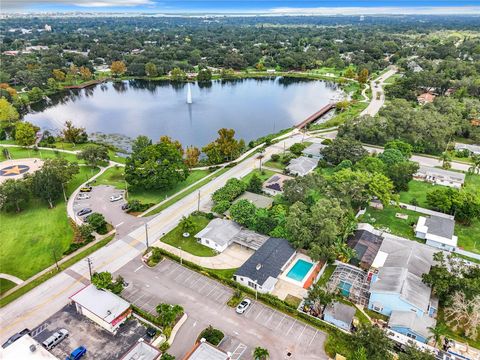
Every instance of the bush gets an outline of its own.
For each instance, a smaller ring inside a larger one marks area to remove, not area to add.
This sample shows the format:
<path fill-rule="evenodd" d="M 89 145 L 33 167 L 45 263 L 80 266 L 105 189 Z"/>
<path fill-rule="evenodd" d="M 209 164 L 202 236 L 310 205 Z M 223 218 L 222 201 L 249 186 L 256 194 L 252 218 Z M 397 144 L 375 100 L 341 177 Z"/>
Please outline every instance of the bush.
<path fill-rule="evenodd" d="M 90 215 L 89 215 L 87 219 L 88 224 L 90 224 L 94 230 L 100 234 L 106 234 L 107 232 L 107 223 L 103 215 L 99 213 L 94 213 Z"/>
<path fill-rule="evenodd" d="M 224 336 L 223 332 L 219 330 L 214 328 L 210 325 L 210 326 L 202 331 L 199 336 L 197 340 L 198 341 L 203 338 L 212 345 L 217 346 L 224 337 Z"/>
<path fill-rule="evenodd" d="M 326 145 L 331 145 L 333 141 L 331 139 L 327 138 L 325 139 L 321 142 L 321 144 Z"/>
<path fill-rule="evenodd" d="M 222 214 L 227 211 L 230 207 L 231 206 L 231 202 L 225 200 L 221 200 L 223 201 L 219 201 L 214 207 L 213 205 L 212 211 L 216 212 L 218 214 Z"/>
<path fill-rule="evenodd" d="M 148 261 L 148 266 L 154 266 L 158 264 L 163 258 L 163 256 L 159 250 L 160 249 L 155 247 L 151 249 L 152 253 L 152 254 Z"/>
<path fill-rule="evenodd" d="M 151 207 L 152 204 L 144 204 L 139 201 L 140 200 L 135 199 L 133 200 L 128 201 L 128 212 L 142 212 L 146 210 Z"/>
<path fill-rule="evenodd" d="M 280 155 L 278 154 L 272 154 L 271 156 L 271 160 L 274 162 L 278 162 L 280 159 Z"/>
<path fill-rule="evenodd" d="M 221 201 L 226 201 L 231 202 L 245 191 L 247 186 L 244 182 L 236 178 L 232 178 L 227 181 L 226 185 L 219 189 L 214 192 L 212 196 L 212 200 L 217 204 Z"/>
<path fill-rule="evenodd" d="M 289 149 L 292 153 L 298 156 L 300 156 L 302 152 L 306 147 L 307 145 L 304 143 L 294 143 Z"/>
<path fill-rule="evenodd" d="M 237 289 L 234 293 L 232 297 L 228 300 L 227 305 L 230 307 L 235 308 L 240 303 L 244 296 L 241 290 Z"/>

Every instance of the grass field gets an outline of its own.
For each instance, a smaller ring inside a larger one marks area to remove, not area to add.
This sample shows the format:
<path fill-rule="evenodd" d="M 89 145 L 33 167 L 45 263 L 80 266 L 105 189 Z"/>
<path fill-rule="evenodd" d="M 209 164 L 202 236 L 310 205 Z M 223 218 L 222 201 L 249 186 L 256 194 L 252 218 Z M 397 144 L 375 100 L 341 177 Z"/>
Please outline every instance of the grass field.
<path fill-rule="evenodd" d="M 198 243 L 194 236 L 197 233 L 205 227 L 210 221 L 210 220 L 203 216 L 190 216 L 194 224 L 193 231 L 191 231 L 190 236 L 186 238 L 183 235 L 183 231 L 180 226 L 176 227 L 159 240 L 173 246 L 181 249 L 194 255 L 204 257 L 209 257 L 214 256 L 217 254 L 214 250 L 207 247 L 203 245 Z"/>
<path fill-rule="evenodd" d="M 36 158 L 44 159 L 53 158 L 64 158 L 69 161 L 73 162 L 77 162 L 80 164 L 84 164 L 84 161 L 77 158 L 75 154 L 66 153 L 58 151 L 52 150 L 41 150 L 35 151 L 32 149 L 27 148 L 11 147 L 6 147 L 10 153 L 11 159 Z M 6 160 L 1 153 L 1 161 Z M 3 147 L 0 145 L 1 148 L 5 148 Z"/>
<path fill-rule="evenodd" d="M 268 179 L 273 175 L 277 173 L 276 172 L 266 169 L 262 169 L 262 171 L 258 170 L 260 169 L 255 169 L 243 177 L 242 180 L 243 181 L 246 183 L 248 183 L 255 173 L 259 177 L 263 183 L 265 181 Z"/>
<path fill-rule="evenodd" d="M 6 279 L 0 278 L 0 295 L 2 295 L 7 291 L 16 286 L 17 285 L 13 282 Z"/>
<path fill-rule="evenodd" d="M 189 186 L 199 180 L 210 174 L 207 170 L 193 170 L 184 182 L 179 183 L 173 188 L 166 190 L 145 190 L 129 188 L 129 192 L 128 194 L 129 200 L 135 199 L 139 200 L 143 203 L 149 204 L 153 203 L 154 204 L 158 203 Z M 102 174 L 96 181 L 95 185 L 110 185 L 120 189 L 125 189 L 124 171 L 123 167 L 118 166 L 109 169 Z"/>
<path fill-rule="evenodd" d="M 0 272 L 11 274 L 23 279 L 27 278 L 54 263 L 54 252 L 58 260 L 71 243 L 73 236 L 73 230 L 67 218 L 66 205 L 62 198 L 53 209 L 49 209 L 46 203 L 33 199 L 26 209 L 19 213 L 0 213 L 0 237 L 2 241 L 2 250 L 0 254 Z M 68 195 L 92 174 L 91 168 L 82 166 L 79 173 L 67 186 L 66 191 Z M 93 173 L 99 170 L 95 169 Z"/>

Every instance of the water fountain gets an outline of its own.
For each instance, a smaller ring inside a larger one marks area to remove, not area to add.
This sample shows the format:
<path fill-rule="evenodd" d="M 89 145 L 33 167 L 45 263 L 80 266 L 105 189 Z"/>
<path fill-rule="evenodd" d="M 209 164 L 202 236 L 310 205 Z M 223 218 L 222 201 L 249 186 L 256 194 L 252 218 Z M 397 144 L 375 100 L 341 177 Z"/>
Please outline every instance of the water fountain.
<path fill-rule="evenodd" d="M 189 82 L 187 85 L 187 101 L 186 99 L 187 104 L 192 104 L 192 99 L 191 86 Z"/>

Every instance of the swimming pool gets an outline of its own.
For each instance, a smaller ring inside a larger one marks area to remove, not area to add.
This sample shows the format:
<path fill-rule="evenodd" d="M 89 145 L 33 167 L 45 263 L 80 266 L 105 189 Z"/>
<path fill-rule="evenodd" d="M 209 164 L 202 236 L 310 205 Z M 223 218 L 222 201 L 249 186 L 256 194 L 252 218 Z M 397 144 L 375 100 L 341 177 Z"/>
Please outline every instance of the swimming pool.
<path fill-rule="evenodd" d="M 300 259 L 297 260 L 297 261 L 287 274 L 287 277 L 297 281 L 301 282 L 313 266 L 313 263 Z"/>

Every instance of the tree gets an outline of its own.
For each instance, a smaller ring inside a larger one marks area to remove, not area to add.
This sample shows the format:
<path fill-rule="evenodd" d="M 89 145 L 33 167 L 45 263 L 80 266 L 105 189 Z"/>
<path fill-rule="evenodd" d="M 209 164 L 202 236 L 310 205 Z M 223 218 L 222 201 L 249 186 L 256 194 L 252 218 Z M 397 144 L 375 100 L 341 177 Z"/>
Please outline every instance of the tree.
<path fill-rule="evenodd" d="M 247 186 L 244 182 L 236 178 L 230 178 L 222 188 L 216 190 L 212 195 L 212 199 L 216 204 L 222 201 L 226 201 L 231 202 L 245 191 Z"/>
<path fill-rule="evenodd" d="M 185 162 L 188 167 L 191 168 L 198 164 L 199 159 L 200 155 L 201 154 L 199 149 L 198 148 L 193 146 L 190 146 L 186 148 L 185 153 Z"/>
<path fill-rule="evenodd" d="M 254 173 L 250 179 L 247 186 L 247 191 L 259 194 L 262 193 L 262 181 L 259 176 L 255 173 Z"/>
<path fill-rule="evenodd" d="M 160 359 L 161 360 L 175 360 L 175 356 L 171 355 L 167 353 L 163 353 Z"/>
<path fill-rule="evenodd" d="M 14 209 L 16 212 L 20 212 L 25 204 L 29 201 L 31 195 L 30 190 L 26 181 L 22 180 L 8 179 L 1 184 L 0 185 L 0 209 L 2 210 L 9 211 Z"/>
<path fill-rule="evenodd" d="M 185 72 L 179 68 L 175 68 L 171 70 L 170 75 L 171 80 L 174 81 L 178 82 L 185 81 L 187 80 L 187 76 Z"/>
<path fill-rule="evenodd" d="M 352 139 L 346 138 L 336 138 L 330 145 L 320 151 L 326 161 L 334 165 L 337 165 L 344 160 L 350 160 L 354 164 L 359 161 L 367 155 L 367 151 L 365 150 L 360 142 Z"/>
<path fill-rule="evenodd" d="M 252 228 L 255 223 L 255 215 L 256 209 L 255 205 L 246 199 L 242 199 L 234 203 L 230 208 L 230 215 L 233 220 L 242 225 L 248 228 Z"/>
<path fill-rule="evenodd" d="M 445 320 L 450 327 L 455 331 L 462 330 L 466 336 L 472 339 L 476 339 L 480 328 L 480 293 L 473 297 L 469 298 L 461 291 L 458 291 L 453 294 L 451 306 L 445 308 Z"/>
<path fill-rule="evenodd" d="M 304 143 L 295 143 L 289 148 L 290 152 L 291 152 L 296 155 L 301 155 L 303 150 L 306 148 L 306 144 Z"/>
<path fill-rule="evenodd" d="M 172 326 L 179 315 L 183 313 L 183 308 L 178 305 L 173 305 L 162 303 L 157 305 L 156 309 L 158 316 L 157 318 L 160 325 L 164 328 Z"/>
<path fill-rule="evenodd" d="M 402 161 L 404 162 L 397 163 L 387 168 L 387 175 L 392 181 L 397 192 L 402 191 L 407 191 L 409 182 L 413 179 L 413 175 L 418 171 L 419 167 L 418 163 L 410 161 Z"/>
<path fill-rule="evenodd" d="M 38 87 L 33 87 L 28 93 L 28 99 L 32 102 L 37 102 L 42 100 L 44 96 L 44 94 L 43 90 Z"/>
<path fill-rule="evenodd" d="M 322 314 L 324 307 L 332 303 L 336 298 L 335 294 L 328 292 L 321 284 L 317 283 L 308 289 L 308 294 L 306 299 L 313 309 L 317 314 Z"/>
<path fill-rule="evenodd" d="M 367 82 L 369 77 L 369 73 L 368 69 L 364 68 L 363 68 L 358 75 L 357 79 L 359 83 L 363 84 Z"/>
<path fill-rule="evenodd" d="M 80 76 L 81 76 L 84 81 L 86 81 L 92 79 L 93 75 L 89 68 L 82 66 L 79 69 Z"/>
<path fill-rule="evenodd" d="M 190 233 L 194 231 L 195 227 L 194 223 L 190 216 L 188 217 L 183 216 L 180 221 L 179 224 L 179 225 L 183 232 L 188 233 Z"/>
<path fill-rule="evenodd" d="M 450 169 L 451 167 L 451 162 L 452 158 L 449 152 L 445 151 L 441 154 L 441 156 L 440 157 L 442 161 L 442 168 L 445 169 Z"/>
<path fill-rule="evenodd" d="M 200 69 L 197 76 L 197 80 L 200 82 L 207 82 L 211 81 L 212 77 L 212 73 L 211 73 L 210 69 L 206 68 L 201 68 L 203 69 Z"/>
<path fill-rule="evenodd" d="M 154 77 L 158 76 L 158 72 L 157 67 L 154 63 L 150 62 L 147 62 L 145 65 L 145 72 L 148 77 Z"/>
<path fill-rule="evenodd" d="M 400 151 L 404 157 L 405 159 L 409 159 L 412 156 L 413 148 L 410 144 L 400 140 L 394 140 L 386 143 L 384 147 L 385 150 L 391 149 L 395 149 Z"/>
<path fill-rule="evenodd" d="M 53 78 L 57 81 L 61 82 L 65 81 L 66 76 L 65 72 L 64 72 L 59 69 L 53 69 L 52 72 Z"/>
<path fill-rule="evenodd" d="M 465 189 L 459 190 L 448 187 L 435 187 L 427 192 L 426 199 L 428 204 L 432 209 L 453 215 L 454 214 L 457 220 L 466 224 L 467 225 L 471 224 L 473 220 L 480 217 L 480 197 L 477 193 L 466 190 Z"/>
<path fill-rule="evenodd" d="M 478 174 L 480 174 L 480 155 L 471 154 L 472 165 L 468 170 L 469 173 Z"/>
<path fill-rule="evenodd" d="M 101 272 L 99 273 L 95 272 L 92 276 L 91 283 L 98 289 L 108 289 L 110 288 L 113 281 L 113 278 L 111 273 L 106 271 L 105 272 Z"/>
<path fill-rule="evenodd" d="M 159 142 L 160 143 L 168 144 L 169 145 L 173 145 L 181 154 L 183 157 L 184 152 L 182 144 L 178 140 L 174 140 L 168 136 L 161 136 Z"/>
<path fill-rule="evenodd" d="M 94 213 L 90 214 L 87 219 L 88 224 L 92 226 L 94 230 L 100 234 L 105 234 L 107 230 L 107 223 L 104 216 L 102 214 L 98 213 Z"/>
<path fill-rule="evenodd" d="M 199 338 L 199 339 L 203 338 L 209 343 L 216 346 L 220 343 L 224 336 L 223 332 L 219 330 L 214 328 L 210 325 L 200 333 Z"/>
<path fill-rule="evenodd" d="M 372 173 L 380 173 L 385 174 L 386 172 L 386 167 L 385 163 L 376 156 L 367 156 L 365 157 L 355 164 L 354 168 L 355 170 L 366 171 Z"/>
<path fill-rule="evenodd" d="M 367 354 L 365 348 L 363 347 L 361 347 L 357 349 L 348 360 L 368 360 Z"/>
<path fill-rule="evenodd" d="M 183 160 L 181 153 L 175 144 L 165 141 L 148 145 L 144 143 L 144 139 L 140 138 L 136 145 L 132 149 L 131 155 L 126 159 L 125 174 L 125 179 L 130 185 L 147 189 L 167 189 L 172 187 L 187 178 L 188 174 L 188 169 Z"/>
<path fill-rule="evenodd" d="M 374 327 L 369 324 L 362 324 L 352 336 L 352 344 L 355 349 L 364 348 L 367 355 L 367 360 L 389 360 L 393 359 L 391 352 L 393 349 L 393 345 L 390 339 L 388 339 L 385 332 L 381 328 Z"/>
<path fill-rule="evenodd" d="M 234 138 L 236 132 L 232 129 L 223 128 L 218 131 L 219 137 L 215 140 L 209 144 L 205 146 L 202 150 L 207 156 L 209 163 L 213 164 L 217 164 L 226 161 L 230 161 L 239 156 L 244 149 L 245 148 L 245 144 L 243 140 L 238 140 Z"/>
<path fill-rule="evenodd" d="M 401 360 L 435 360 L 436 358 L 433 353 L 430 352 L 425 350 L 421 350 L 416 347 L 412 346 L 408 346 L 404 352 L 399 353 L 399 355 L 398 359 Z"/>
<path fill-rule="evenodd" d="M 319 192 L 326 186 L 326 182 L 324 178 L 319 174 L 315 173 L 311 173 L 303 177 L 297 177 L 291 180 L 285 181 L 283 188 L 283 196 L 286 201 L 290 204 L 294 204 L 298 201 L 307 201 L 307 198 L 312 194 Z"/>
<path fill-rule="evenodd" d="M 255 360 L 267 360 L 269 357 L 269 353 L 267 349 L 260 347 L 256 347 L 253 352 L 253 356 Z"/>
<path fill-rule="evenodd" d="M 344 77 L 352 79 L 356 77 L 356 75 L 355 70 L 351 67 L 349 67 L 349 69 L 348 67 L 344 73 Z"/>
<path fill-rule="evenodd" d="M 24 146 L 30 146 L 34 144 L 36 138 L 36 134 L 39 128 L 28 122 L 23 121 L 16 124 L 15 139 L 18 144 Z"/>
<path fill-rule="evenodd" d="M 75 144 L 79 144 L 87 142 L 88 138 L 88 136 L 85 130 L 85 128 L 79 127 L 75 127 L 72 122 L 68 120 L 69 121 L 66 121 L 64 125 L 64 129 L 62 131 L 62 135 L 65 142 L 67 142 Z"/>
<path fill-rule="evenodd" d="M 73 177 L 73 176 L 79 172 L 79 168 L 77 163 L 70 163 L 66 160 L 62 158 L 57 158 L 45 160 L 42 167 L 30 176 L 32 187 L 32 193 L 37 197 L 49 203 L 49 208 L 53 208 L 55 201 L 60 198 L 65 186 Z"/>
<path fill-rule="evenodd" d="M 446 325 L 442 322 L 440 322 L 438 321 L 435 326 L 436 327 L 429 327 L 428 329 L 434 339 L 434 344 L 435 346 L 441 342 L 442 335 L 445 334 L 448 329 Z"/>
<path fill-rule="evenodd" d="M 86 163 L 91 166 L 97 166 L 102 163 L 109 162 L 109 156 L 108 149 L 102 145 L 98 145 L 90 144 L 85 146 L 81 152 L 76 155 L 80 159 L 85 160 Z"/>
<path fill-rule="evenodd" d="M 127 70 L 127 68 L 124 62 L 122 61 L 113 61 L 110 67 L 111 72 L 115 77 L 122 76 Z"/>
<path fill-rule="evenodd" d="M 18 112 L 13 105 L 8 102 L 3 96 L 1 99 L 0 97 L 0 127 L 5 127 L 18 120 L 19 116 Z"/>
<path fill-rule="evenodd" d="M 87 242 L 93 239 L 93 235 L 92 234 L 94 230 L 94 229 L 91 224 L 86 223 L 88 224 L 83 224 L 78 227 L 78 229 L 80 236 L 83 240 L 83 241 L 87 241 Z"/>

